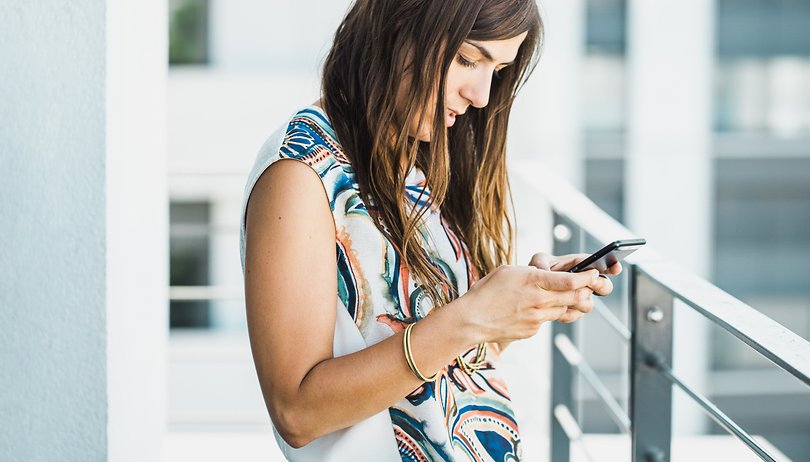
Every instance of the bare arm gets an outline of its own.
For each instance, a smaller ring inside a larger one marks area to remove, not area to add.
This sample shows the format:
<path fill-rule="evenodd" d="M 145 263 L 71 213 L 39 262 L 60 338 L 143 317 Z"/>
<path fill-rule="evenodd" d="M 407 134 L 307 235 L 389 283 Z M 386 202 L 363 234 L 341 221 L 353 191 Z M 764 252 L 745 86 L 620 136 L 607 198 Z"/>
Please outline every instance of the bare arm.
<path fill-rule="evenodd" d="M 402 332 L 355 353 L 333 359 L 332 348 L 337 302 L 335 239 L 335 226 L 321 181 L 313 170 L 294 159 L 275 162 L 262 176 L 251 195 L 247 216 L 247 234 L 245 283 L 248 325 L 254 360 L 268 411 L 279 433 L 292 447 L 300 447 L 321 436 L 352 425 L 389 407 L 421 385 L 408 368 L 403 355 Z M 448 305 L 436 309 L 413 328 L 412 349 L 415 361 L 424 374 L 431 375 L 477 343 L 484 341 L 504 342 L 533 335 L 543 322 L 557 318 L 565 313 L 567 305 L 579 305 L 591 295 L 587 286 L 597 276 L 586 273 L 571 274 L 542 271 L 532 267 L 501 267 L 482 278 L 463 296 Z"/>
<path fill-rule="evenodd" d="M 357 353 L 337 358 L 331 357 L 337 301 L 335 239 L 335 227 L 320 179 L 314 171 L 295 160 L 277 161 L 260 179 L 251 196 L 247 214 L 246 289 L 248 324 L 253 354 L 268 410 L 281 435 L 294 447 L 299 447 L 320 436 L 354 424 L 389 407 L 422 384 L 409 370 L 402 351 L 402 332 Z M 412 331 L 412 349 L 416 362 L 425 374 L 431 374 L 452 361 L 455 356 L 475 343 L 464 329 L 449 329 L 445 327 L 462 324 L 455 310 L 442 309 L 424 319 Z"/>

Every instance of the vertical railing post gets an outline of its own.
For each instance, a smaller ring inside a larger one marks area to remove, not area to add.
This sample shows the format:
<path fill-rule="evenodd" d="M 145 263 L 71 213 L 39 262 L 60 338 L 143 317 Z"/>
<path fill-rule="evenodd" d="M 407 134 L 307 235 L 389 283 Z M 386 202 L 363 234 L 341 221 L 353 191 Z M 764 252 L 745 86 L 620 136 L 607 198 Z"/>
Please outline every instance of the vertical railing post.
<path fill-rule="evenodd" d="M 655 368 L 656 363 L 672 365 L 673 295 L 653 281 L 636 267 L 632 266 L 630 294 L 632 331 L 631 352 L 631 371 L 630 412 L 632 435 L 632 462 L 669 462 L 670 456 L 672 417 L 672 384 Z"/>
<path fill-rule="evenodd" d="M 558 405 L 567 407 L 571 414 L 576 415 L 573 398 L 574 370 L 554 344 L 555 335 L 564 334 L 575 342 L 573 324 L 554 322 L 551 325 L 551 390 L 550 423 L 551 432 L 550 451 L 550 462 L 570 462 L 570 439 L 555 416 L 555 409 Z M 554 217 L 554 255 L 560 255 L 572 253 L 579 251 L 579 228 L 555 212 Z"/>

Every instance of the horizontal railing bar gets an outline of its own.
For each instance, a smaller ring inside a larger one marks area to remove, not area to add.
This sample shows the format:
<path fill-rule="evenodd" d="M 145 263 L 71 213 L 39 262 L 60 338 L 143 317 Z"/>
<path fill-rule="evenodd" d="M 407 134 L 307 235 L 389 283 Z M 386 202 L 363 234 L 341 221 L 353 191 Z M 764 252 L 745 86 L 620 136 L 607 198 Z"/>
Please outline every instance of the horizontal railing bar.
<path fill-rule="evenodd" d="M 169 286 L 169 299 L 172 301 L 194 301 L 217 300 L 240 300 L 244 299 L 243 288 L 236 286 Z"/>
<path fill-rule="evenodd" d="M 239 237 L 240 229 L 238 225 L 233 226 L 227 225 L 211 225 L 207 223 L 174 223 L 170 225 L 169 232 L 170 237 L 177 237 L 181 238 L 188 237 L 196 237 L 215 236 L 219 237 L 226 236 Z"/>
<path fill-rule="evenodd" d="M 653 359 L 652 362 L 656 369 L 665 377 L 688 395 L 701 406 L 708 415 L 727 431 L 735 436 L 744 443 L 763 460 L 771 462 L 775 462 L 775 459 L 746 432 L 727 416 L 709 400 L 693 390 L 674 375 L 671 369 L 665 364 Z"/>
<path fill-rule="evenodd" d="M 554 344 L 569 364 L 576 367 L 600 398 L 600 400 L 606 407 L 610 416 L 624 433 L 630 433 L 631 429 L 631 421 L 624 411 L 595 372 L 584 359 L 578 349 L 573 343 L 567 335 L 563 334 L 557 334 L 554 339 Z"/>
<path fill-rule="evenodd" d="M 615 331 L 628 343 L 631 339 L 631 332 L 610 310 L 608 306 L 600 299 L 594 297 L 594 309 L 610 326 Z"/>
<path fill-rule="evenodd" d="M 627 257 L 626 261 L 633 264 L 655 282 L 711 321 L 734 335 L 776 365 L 810 386 L 810 343 L 785 327 L 703 279 L 658 256 L 649 248 L 644 248 Z M 578 190 L 560 178 L 538 161 L 521 160 L 510 162 L 510 171 L 538 191 L 548 202 L 555 212 L 580 226 L 581 230 L 603 244 L 617 239 L 636 236 L 601 209 Z"/>
<path fill-rule="evenodd" d="M 583 433 L 579 425 L 567 406 L 561 404 L 556 406 L 553 411 L 555 418 L 562 428 L 569 440 L 578 443 L 589 461 L 593 462 L 593 458 L 587 448 L 582 438 Z"/>
<path fill-rule="evenodd" d="M 717 287 L 701 278 L 675 266 L 672 262 L 650 260 L 638 265 L 638 269 L 663 288 L 712 322 L 738 338 L 760 354 L 810 387 L 810 343 L 787 328 Z"/>

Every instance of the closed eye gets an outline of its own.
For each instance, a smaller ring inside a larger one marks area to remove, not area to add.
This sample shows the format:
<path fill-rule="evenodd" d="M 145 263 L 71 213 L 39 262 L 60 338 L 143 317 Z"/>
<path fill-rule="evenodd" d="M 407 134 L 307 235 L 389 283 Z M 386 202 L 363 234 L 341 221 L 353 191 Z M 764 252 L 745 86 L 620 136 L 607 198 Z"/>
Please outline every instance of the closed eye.
<path fill-rule="evenodd" d="M 472 69 L 476 68 L 476 63 L 471 61 L 467 59 L 462 55 L 458 53 L 457 58 L 458 63 L 465 67 Z"/>

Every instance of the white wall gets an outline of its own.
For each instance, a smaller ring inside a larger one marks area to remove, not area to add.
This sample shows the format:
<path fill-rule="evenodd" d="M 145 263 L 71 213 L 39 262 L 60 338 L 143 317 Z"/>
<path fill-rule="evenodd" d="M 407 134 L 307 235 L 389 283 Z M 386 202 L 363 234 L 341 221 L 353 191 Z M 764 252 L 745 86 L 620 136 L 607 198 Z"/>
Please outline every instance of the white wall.
<path fill-rule="evenodd" d="M 4 173 L 0 188 L 0 362 L 0 460 L 48 461 L 59 460 L 158 460 L 160 453 L 160 437 L 165 419 L 163 414 L 166 314 L 166 254 L 165 133 L 161 128 L 166 43 L 165 2 L 82 0 L 71 1 L 0 1 L 0 57 L 0 163 Z"/>
<path fill-rule="evenodd" d="M 268 0 L 264 1 L 248 0 L 210 0 L 210 57 L 212 66 L 219 69 L 238 70 L 302 70 L 316 74 L 320 71 L 320 65 L 330 45 L 335 32 L 351 2 L 347 0 Z"/>
<path fill-rule="evenodd" d="M 509 155 L 514 159 L 541 160 L 563 178 L 578 187 L 582 187 L 584 183 L 583 98 L 583 73 L 585 69 L 585 0 L 544 0 L 537 2 L 544 25 L 543 49 L 539 63 L 531 77 L 516 99 L 510 120 Z"/>
<path fill-rule="evenodd" d="M 107 316 L 108 461 L 158 461 L 162 452 L 161 443 L 166 426 L 166 397 L 168 317 L 168 214 L 167 171 L 167 120 L 166 99 L 168 32 L 166 0 L 108 0 L 106 31 L 106 182 L 105 186 L 107 238 L 106 242 Z"/>
<path fill-rule="evenodd" d="M 0 337 L 0 390 L 0 460 L 100 460 L 106 457 L 105 273 L 105 172 L 104 33 L 105 9 L 103 0 L 90 0 L 68 3 L 53 0 L 34 3 L 20 0 L 0 3 L 3 26 L 0 30 L 0 101 L 0 154 L 4 178 L 0 185 L 0 318 L 3 333 Z"/>

